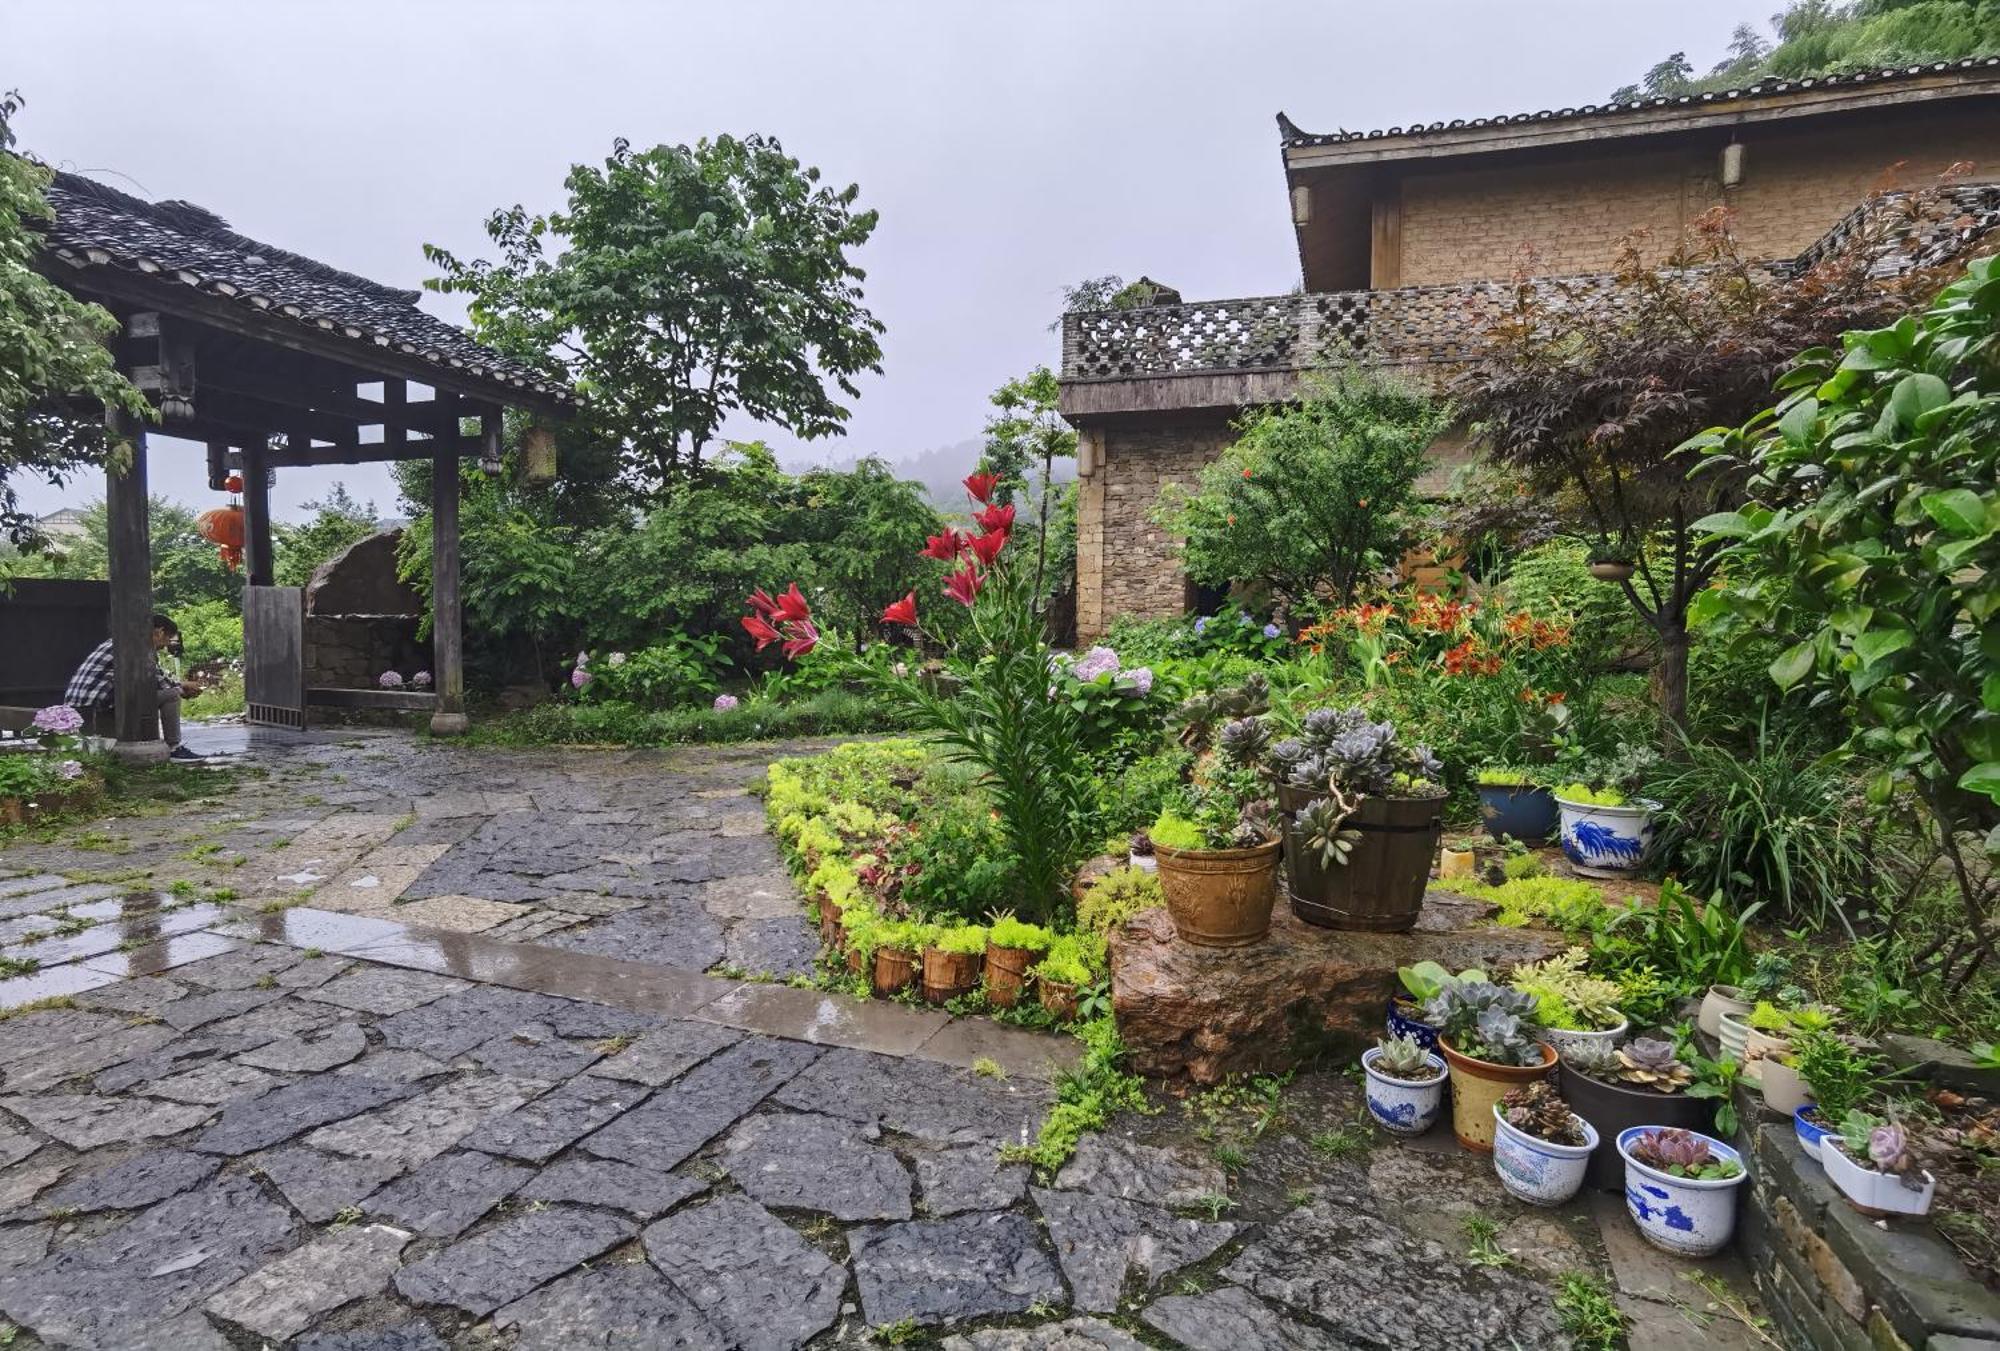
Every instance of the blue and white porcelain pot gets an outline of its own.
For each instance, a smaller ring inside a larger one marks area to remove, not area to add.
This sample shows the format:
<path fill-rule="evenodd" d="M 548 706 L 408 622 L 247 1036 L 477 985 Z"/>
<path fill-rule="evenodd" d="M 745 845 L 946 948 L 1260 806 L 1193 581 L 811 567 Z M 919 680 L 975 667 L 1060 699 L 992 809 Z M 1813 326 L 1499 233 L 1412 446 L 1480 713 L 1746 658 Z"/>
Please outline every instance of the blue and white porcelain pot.
<path fill-rule="evenodd" d="M 1642 1236 L 1656 1247 L 1680 1256 L 1705 1257 L 1720 1251 L 1732 1239 L 1736 1220 L 1736 1189 L 1748 1180 L 1739 1152 L 1711 1136 L 1701 1136 L 1714 1157 L 1737 1162 L 1739 1170 L 1733 1178 L 1706 1180 L 1677 1177 L 1633 1160 L 1630 1146 L 1642 1136 L 1664 1128 L 1650 1125 L 1627 1128 L 1617 1136 L 1617 1150 L 1625 1162 L 1627 1210 Z"/>
<path fill-rule="evenodd" d="M 1563 851 L 1575 871 L 1587 877 L 1620 878 L 1640 871 L 1651 848 L 1655 832 L 1652 817 L 1661 804 L 1647 799 L 1636 799 L 1617 807 L 1575 802 L 1557 796 L 1560 817 L 1560 838 Z"/>
<path fill-rule="evenodd" d="M 1439 1032 L 1437 1027 L 1403 1011 L 1399 999 L 1393 998 L 1388 1003 L 1386 1022 L 1388 1035 L 1392 1037 L 1412 1037 L 1427 1051 L 1435 1051 Z M 1421 1007 L 1411 1003 L 1409 1007 Z"/>
<path fill-rule="evenodd" d="M 1362 1062 L 1366 1078 L 1366 1099 L 1371 1116 L 1387 1130 L 1400 1135 L 1420 1135 L 1430 1130 L 1441 1114 L 1444 1090 L 1448 1081 L 1445 1062 L 1435 1053 L 1427 1053 L 1427 1060 L 1438 1072 L 1432 1079 L 1419 1081 L 1394 1078 L 1376 1069 L 1374 1060 L 1382 1054 L 1379 1047 L 1363 1053 Z"/>
<path fill-rule="evenodd" d="M 1808 1103 L 1795 1109 L 1793 1115 L 1795 1134 L 1802 1150 L 1807 1156 L 1823 1164 L 1822 1143 L 1833 1130 L 1819 1120 L 1815 1104 Z"/>
<path fill-rule="evenodd" d="M 1495 1120 L 1494 1160 L 1496 1171 L 1507 1192 L 1534 1205 L 1553 1206 L 1570 1200 L 1582 1186 L 1590 1157 L 1601 1139 L 1593 1125 L 1572 1113 L 1587 1139 L 1581 1147 L 1559 1144 L 1523 1132 L 1506 1121 L 1504 1105 L 1496 1103 L 1493 1108 Z"/>

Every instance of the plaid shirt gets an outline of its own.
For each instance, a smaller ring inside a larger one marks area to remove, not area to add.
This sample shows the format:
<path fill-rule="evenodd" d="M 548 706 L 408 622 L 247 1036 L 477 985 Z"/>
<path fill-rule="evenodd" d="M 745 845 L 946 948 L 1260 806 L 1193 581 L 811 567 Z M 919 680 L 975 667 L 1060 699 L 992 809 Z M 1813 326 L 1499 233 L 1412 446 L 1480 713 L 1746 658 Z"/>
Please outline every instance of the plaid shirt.
<path fill-rule="evenodd" d="M 90 653 L 79 666 L 68 685 L 64 697 L 64 702 L 74 708 L 109 707 L 114 703 L 115 667 L 112 641 L 108 639 Z M 162 690 L 178 687 L 178 683 L 161 669 L 156 652 L 150 655 L 156 686 Z"/>

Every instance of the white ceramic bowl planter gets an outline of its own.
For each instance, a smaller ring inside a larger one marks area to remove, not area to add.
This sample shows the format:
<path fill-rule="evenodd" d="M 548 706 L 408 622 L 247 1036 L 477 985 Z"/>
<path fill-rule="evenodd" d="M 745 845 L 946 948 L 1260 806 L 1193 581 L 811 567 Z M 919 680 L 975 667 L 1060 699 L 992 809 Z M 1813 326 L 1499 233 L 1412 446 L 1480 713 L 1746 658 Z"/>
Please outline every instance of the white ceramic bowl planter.
<path fill-rule="evenodd" d="M 1568 1060 L 1580 1048 L 1589 1043 L 1602 1042 L 1615 1047 L 1628 1029 L 1629 1021 L 1621 1014 L 1615 1027 L 1603 1030 L 1565 1030 L 1544 1026 L 1540 1029 L 1544 1040 L 1555 1049 L 1560 1057 Z"/>
<path fill-rule="evenodd" d="M 1908 1189 L 1896 1175 L 1879 1171 L 1854 1159 L 1841 1145 L 1838 1134 L 1829 1134 L 1821 1143 L 1820 1158 L 1828 1177 L 1856 1209 L 1870 1216 L 1904 1215 L 1919 1216 L 1929 1212 L 1935 1189 L 1935 1179 L 1927 1170 L 1923 1174 L 1923 1186 L 1919 1189 Z"/>
<path fill-rule="evenodd" d="M 1435 1053 L 1427 1054 L 1427 1061 L 1439 1071 L 1433 1079 L 1420 1081 L 1393 1078 L 1376 1069 L 1375 1060 L 1381 1054 L 1379 1047 L 1363 1053 L 1362 1062 L 1366 1078 L 1366 1099 L 1371 1116 L 1386 1129 L 1400 1135 L 1420 1135 L 1430 1130 L 1441 1114 L 1444 1089 L 1448 1081 L 1445 1062 Z"/>
<path fill-rule="evenodd" d="M 1737 1162 L 1739 1173 L 1728 1179 L 1704 1180 L 1676 1177 L 1633 1160 L 1629 1146 L 1641 1136 L 1663 1128 L 1654 1126 L 1635 1126 L 1620 1132 L 1616 1144 L 1626 1168 L 1626 1195 L 1628 1211 L 1642 1236 L 1656 1247 L 1678 1255 L 1698 1257 L 1713 1255 L 1729 1243 L 1736 1223 L 1736 1189 L 1748 1180 L 1739 1152 L 1710 1136 L 1702 1136 L 1715 1158 Z"/>
<path fill-rule="evenodd" d="M 1494 1161 L 1496 1172 L 1508 1192 L 1523 1201 L 1542 1206 L 1556 1206 L 1573 1198 L 1583 1183 L 1590 1155 L 1599 1143 L 1599 1134 L 1588 1121 L 1571 1115 L 1584 1132 L 1586 1143 L 1580 1146 L 1563 1145 L 1535 1137 L 1511 1125 L 1505 1118 L 1503 1105 L 1494 1104 L 1495 1128 Z"/>
<path fill-rule="evenodd" d="M 1710 985 L 1699 1006 L 1698 1027 L 1712 1037 L 1720 1038 L 1721 1030 L 1719 1020 L 1723 1013 L 1734 1013 L 1747 1016 L 1753 1009 L 1752 1003 L 1742 998 L 1739 986 L 1724 984 Z"/>
<path fill-rule="evenodd" d="M 1560 816 L 1560 838 L 1563 851 L 1575 871 L 1587 877 L 1620 878 L 1636 873 L 1642 866 L 1654 839 L 1653 815 L 1660 803 L 1638 798 L 1620 806 L 1600 806 L 1567 800 L 1557 795 Z"/>
<path fill-rule="evenodd" d="M 1736 1060 L 1740 1067 L 1743 1062 L 1747 1039 L 1751 1030 L 1746 1020 L 1747 1016 L 1724 1011 L 1718 1018 L 1718 1038 L 1723 1056 Z"/>

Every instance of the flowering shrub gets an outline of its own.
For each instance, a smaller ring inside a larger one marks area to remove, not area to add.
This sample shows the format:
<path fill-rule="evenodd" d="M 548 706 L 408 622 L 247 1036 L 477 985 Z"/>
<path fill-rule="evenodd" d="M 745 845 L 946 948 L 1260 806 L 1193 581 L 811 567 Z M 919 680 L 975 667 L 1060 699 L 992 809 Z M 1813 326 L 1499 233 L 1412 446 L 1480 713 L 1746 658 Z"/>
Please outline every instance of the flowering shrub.
<path fill-rule="evenodd" d="M 1167 692 L 1147 666 L 1123 668 L 1116 649 L 1102 645 L 1091 648 L 1079 659 L 1056 653 L 1051 660 L 1051 681 L 1047 695 L 1054 700 L 1066 700 L 1082 721 L 1086 746 L 1096 754 L 1112 753 L 1120 762 L 1136 758 L 1156 744 L 1160 720 L 1168 701 Z"/>
<path fill-rule="evenodd" d="M 922 556 L 946 566 L 942 594 L 965 611 L 945 667 L 951 679 L 941 688 L 844 654 L 837 668 L 976 764 L 993 798 L 1017 871 L 1017 912 L 1040 921 L 1064 907 L 1068 874 L 1088 853 L 1096 838 L 1095 789 L 1088 773 L 1085 723 L 1070 701 L 1049 697 L 1051 662 L 1031 571 L 1006 552 L 1014 521 L 1013 505 L 992 503 L 995 476 L 974 474 L 964 483 L 975 504 L 976 537 L 950 529 L 927 540 Z M 752 612 L 740 621 L 760 649 L 778 642 L 789 659 L 815 651 L 822 636 L 806 599 L 795 583 L 776 598 L 759 588 L 747 601 Z M 925 632 L 914 589 L 885 609 L 882 622 Z"/>
<path fill-rule="evenodd" d="M 734 709 L 739 706 L 739 701 L 736 696 L 728 694 L 720 694 L 715 697 L 712 706 L 718 712 Z"/>
<path fill-rule="evenodd" d="M 410 685 L 419 690 L 429 690 L 434 683 L 432 674 L 426 670 L 415 672 L 410 679 Z"/>
<path fill-rule="evenodd" d="M 649 708 L 671 707 L 711 695 L 727 660 L 722 636 L 714 634 L 694 636 L 679 632 L 672 632 L 635 653 L 613 652 L 605 656 L 602 666 L 579 665 L 589 679 L 575 688 L 586 698 L 598 702 L 622 701 Z"/>
<path fill-rule="evenodd" d="M 66 704 L 46 706 L 38 710 L 31 722 L 32 729 L 40 733 L 56 736 L 68 736 L 80 731 L 84 720 L 78 710 Z"/>
<path fill-rule="evenodd" d="M 55 758 L 79 748 L 80 742 L 76 734 L 83 726 L 83 718 L 78 710 L 68 705 L 51 705 L 38 710 L 31 721 L 30 729 L 38 734 L 37 741 L 47 754 L 20 753 L 0 755 L 0 798 L 32 799 L 39 794 L 83 778 L 85 770 L 81 762 L 73 758 Z"/>
<path fill-rule="evenodd" d="M 400 673 L 394 670 L 387 670 L 378 675 L 378 684 L 381 688 L 393 690 L 403 688 L 405 683 L 404 679 Z"/>

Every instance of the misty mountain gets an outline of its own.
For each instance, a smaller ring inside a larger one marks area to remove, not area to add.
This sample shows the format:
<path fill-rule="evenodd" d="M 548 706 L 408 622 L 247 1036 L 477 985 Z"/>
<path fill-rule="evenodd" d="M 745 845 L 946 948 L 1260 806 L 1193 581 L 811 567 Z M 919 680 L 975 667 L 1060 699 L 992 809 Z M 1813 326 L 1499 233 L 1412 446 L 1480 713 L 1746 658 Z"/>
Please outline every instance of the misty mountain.
<path fill-rule="evenodd" d="M 951 444 L 900 455 L 882 453 L 881 458 L 891 465 L 898 477 L 922 483 L 930 500 L 944 510 L 958 511 L 966 501 L 961 481 L 973 471 L 983 448 L 983 437 L 975 436 Z M 779 455 L 780 462 L 793 473 L 812 468 L 849 469 L 862 455 L 826 456 L 809 451 L 797 450 Z M 1057 462 L 1053 479 L 1059 483 L 1075 479 L 1075 462 L 1071 460 Z"/>

